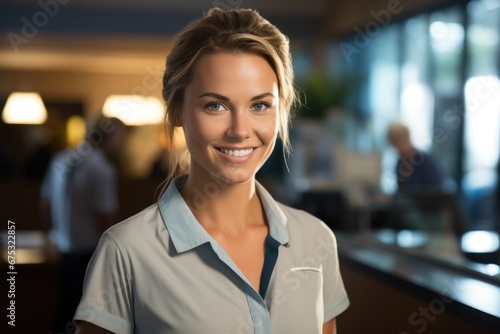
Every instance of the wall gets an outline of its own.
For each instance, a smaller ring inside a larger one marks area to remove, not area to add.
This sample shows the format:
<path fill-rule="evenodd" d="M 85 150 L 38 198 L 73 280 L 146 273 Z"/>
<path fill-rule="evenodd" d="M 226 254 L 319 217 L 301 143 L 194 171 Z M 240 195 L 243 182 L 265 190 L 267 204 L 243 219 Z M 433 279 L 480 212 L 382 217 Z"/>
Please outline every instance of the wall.
<path fill-rule="evenodd" d="M 148 69 L 144 69 L 143 73 L 133 74 L 110 73 L 102 72 L 98 73 L 92 72 L 90 67 L 88 72 L 68 71 L 32 71 L 0 70 L 0 97 L 6 98 L 10 92 L 20 90 L 33 90 L 39 92 L 43 98 L 64 101 L 82 101 L 85 106 L 84 112 L 87 117 L 101 110 L 106 97 L 112 94 L 122 94 L 143 93 L 161 98 L 161 70 L 163 70 L 163 60 L 157 60 L 161 63 L 154 64 Z M 159 69 L 154 68 L 157 64 Z"/>

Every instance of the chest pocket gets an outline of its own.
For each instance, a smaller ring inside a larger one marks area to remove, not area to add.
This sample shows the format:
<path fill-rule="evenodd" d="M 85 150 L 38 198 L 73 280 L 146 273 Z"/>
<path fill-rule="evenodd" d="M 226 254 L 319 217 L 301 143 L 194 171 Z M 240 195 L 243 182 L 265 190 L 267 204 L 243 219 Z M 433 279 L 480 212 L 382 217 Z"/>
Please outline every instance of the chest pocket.
<path fill-rule="evenodd" d="M 271 314 L 271 320 L 273 329 L 273 333 L 321 333 L 324 316 L 323 289 L 323 276 L 322 267 L 302 266 L 297 266 L 283 272 L 274 282 L 270 298 L 267 304 Z"/>

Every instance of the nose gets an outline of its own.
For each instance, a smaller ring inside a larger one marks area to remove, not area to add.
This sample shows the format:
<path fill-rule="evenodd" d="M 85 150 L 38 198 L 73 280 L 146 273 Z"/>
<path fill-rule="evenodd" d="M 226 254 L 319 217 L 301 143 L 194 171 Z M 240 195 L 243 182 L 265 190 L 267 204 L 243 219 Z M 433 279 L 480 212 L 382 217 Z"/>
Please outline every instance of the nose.
<path fill-rule="evenodd" d="M 245 139 L 250 137 L 251 127 L 250 123 L 251 121 L 247 111 L 238 109 L 231 113 L 231 122 L 226 132 L 227 137 L 235 139 Z"/>

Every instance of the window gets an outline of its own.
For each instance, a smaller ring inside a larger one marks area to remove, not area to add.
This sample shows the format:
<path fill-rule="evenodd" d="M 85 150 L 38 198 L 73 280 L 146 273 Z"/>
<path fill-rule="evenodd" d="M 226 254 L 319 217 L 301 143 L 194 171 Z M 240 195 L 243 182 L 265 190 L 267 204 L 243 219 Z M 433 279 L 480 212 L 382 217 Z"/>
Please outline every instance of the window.
<path fill-rule="evenodd" d="M 500 131 L 500 106 L 499 53 L 500 1 L 496 0 L 484 0 L 480 1 L 471 1 L 466 8 L 469 21 L 466 33 L 468 63 L 465 69 L 464 98 L 464 140 L 463 144 L 464 156 L 463 160 L 464 172 L 462 182 L 464 194 L 469 204 L 470 224 L 472 228 L 490 228 L 494 226 L 498 214 L 497 205 L 498 198 L 494 198 L 494 191 L 498 184 L 498 170 Z"/>

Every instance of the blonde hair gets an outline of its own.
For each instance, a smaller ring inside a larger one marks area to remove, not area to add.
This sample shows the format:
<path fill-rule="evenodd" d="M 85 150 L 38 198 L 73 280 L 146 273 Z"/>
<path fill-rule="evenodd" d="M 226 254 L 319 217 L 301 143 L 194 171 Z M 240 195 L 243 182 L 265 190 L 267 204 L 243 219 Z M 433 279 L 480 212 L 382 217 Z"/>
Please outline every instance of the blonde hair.
<path fill-rule="evenodd" d="M 285 155 L 290 153 L 291 149 L 288 129 L 291 118 L 291 110 L 296 100 L 296 96 L 293 84 L 293 71 L 288 38 L 273 25 L 253 10 L 245 9 L 234 9 L 226 11 L 219 8 L 211 8 L 204 17 L 190 24 L 185 28 L 174 38 L 172 49 L 167 58 L 163 81 L 163 98 L 167 106 L 164 120 L 165 130 L 171 148 L 175 148 L 175 128 L 182 106 L 186 86 L 190 83 L 196 63 L 204 56 L 222 52 L 257 54 L 267 60 L 277 75 L 280 95 L 279 124 L 278 134 L 282 141 Z M 186 148 L 182 150 L 170 150 L 174 153 L 169 160 L 169 171 L 165 182 L 165 186 L 177 175 L 187 172 L 190 158 L 189 153 Z"/>

